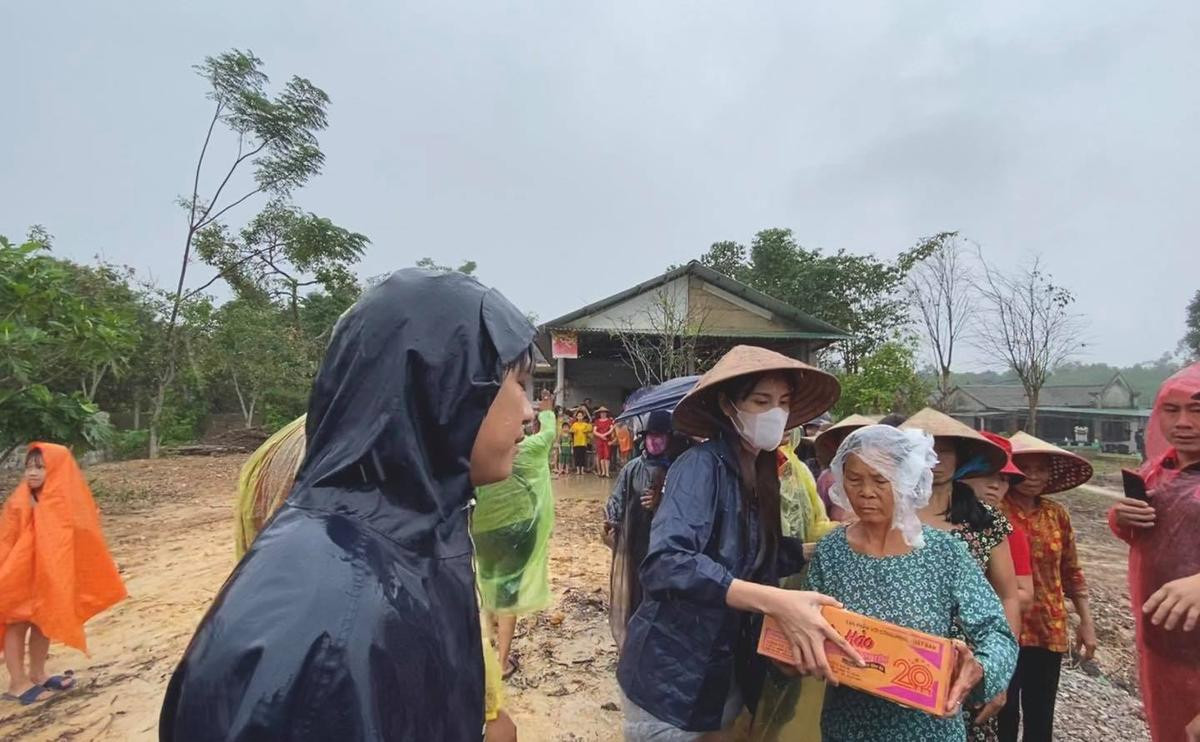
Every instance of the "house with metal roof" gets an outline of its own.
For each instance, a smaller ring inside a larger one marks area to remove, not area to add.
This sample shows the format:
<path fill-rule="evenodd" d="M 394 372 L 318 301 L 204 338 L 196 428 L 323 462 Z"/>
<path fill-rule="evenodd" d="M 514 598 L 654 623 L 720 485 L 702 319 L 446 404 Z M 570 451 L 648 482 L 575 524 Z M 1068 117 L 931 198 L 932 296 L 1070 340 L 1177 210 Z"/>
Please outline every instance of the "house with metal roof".
<path fill-rule="evenodd" d="M 696 362 L 678 370 L 679 374 L 704 372 L 706 360 L 714 360 L 734 345 L 749 344 L 762 346 L 810 363 L 818 350 L 848 337 L 847 332 L 694 261 L 540 325 L 537 345 L 548 365 L 539 367 L 535 386 L 559 390 L 559 403 L 571 407 L 589 398 L 616 411 L 631 392 L 646 384 L 661 381 L 630 356 L 639 339 L 694 345 Z"/>
<path fill-rule="evenodd" d="M 1125 453 L 1138 452 L 1136 433 L 1146 427 L 1151 411 L 1139 406 L 1139 395 L 1119 372 L 1103 385 L 1047 385 L 1040 390 L 1037 412 L 1037 436 L 1052 442 L 1073 445 L 1093 445 L 1105 451 Z M 948 414 L 978 429 L 1007 434 L 1024 429 L 1028 419 L 1028 399 L 1022 386 L 1014 384 L 996 385 L 962 385 L 953 387 L 941 405 Z"/>

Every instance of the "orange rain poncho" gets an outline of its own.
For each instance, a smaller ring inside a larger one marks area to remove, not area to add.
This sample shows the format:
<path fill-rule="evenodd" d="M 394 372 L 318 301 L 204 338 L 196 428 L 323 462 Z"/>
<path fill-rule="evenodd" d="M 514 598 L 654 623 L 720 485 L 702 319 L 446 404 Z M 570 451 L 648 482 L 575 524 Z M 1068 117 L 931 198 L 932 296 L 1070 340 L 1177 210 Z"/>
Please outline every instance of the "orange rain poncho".
<path fill-rule="evenodd" d="M 0 624 L 32 622 L 49 638 L 87 653 L 84 624 L 92 617 L 123 599 L 127 593 L 102 536 L 98 510 L 83 476 L 69 450 L 56 444 L 32 443 L 29 448 L 42 451 L 47 477 L 36 502 L 24 480 L 6 501 L 0 521 Z"/>
<path fill-rule="evenodd" d="M 1141 609 L 1146 600 L 1167 582 L 1200 573 L 1200 466 L 1194 465 L 1182 470 L 1161 426 L 1162 404 L 1168 396 L 1185 401 L 1200 394 L 1200 362 L 1175 373 L 1160 388 L 1146 433 L 1148 460 L 1141 473 L 1147 484 L 1149 501 L 1157 513 L 1153 529 L 1121 528 L 1112 511 L 1108 517 L 1113 532 L 1129 544 L 1129 577 L 1131 601 L 1137 627 L 1141 689 L 1151 734 L 1154 741 L 1183 740 L 1185 726 L 1200 714 L 1200 628 L 1187 633 L 1177 626 L 1172 632 L 1148 622 Z"/>

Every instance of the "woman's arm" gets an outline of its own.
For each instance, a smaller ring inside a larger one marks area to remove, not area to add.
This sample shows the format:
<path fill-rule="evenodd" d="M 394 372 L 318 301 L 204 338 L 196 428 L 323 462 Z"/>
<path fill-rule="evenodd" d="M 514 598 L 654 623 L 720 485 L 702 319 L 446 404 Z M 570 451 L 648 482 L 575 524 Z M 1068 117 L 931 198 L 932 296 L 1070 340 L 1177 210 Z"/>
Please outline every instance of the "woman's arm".
<path fill-rule="evenodd" d="M 849 644 L 827 621 L 821 613 L 822 606 L 842 607 L 840 603 L 834 599 L 816 592 L 788 590 L 736 579 L 731 583 L 727 596 L 727 605 L 739 610 L 772 616 L 791 640 L 800 658 L 798 669 L 805 674 L 811 674 L 837 686 L 825 650 L 825 642 L 830 641 L 855 662 L 862 664 L 861 656 Z"/>
<path fill-rule="evenodd" d="M 1098 645 L 1094 623 L 1090 610 L 1090 603 L 1085 578 L 1078 559 L 1075 534 L 1066 510 L 1062 508 L 1060 525 L 1063 536 L 1063 546 L 1060 566 L 1065 595 L 1072 601 L 1079 619 L 1074 646 L 1077 653 L 1086 661 L 1093 657 Z"/>
<path fill-rule="evenodd" d="M 1022 611 L 1016 575 L 1011 553 L 1006 540 L 991 550 L 987 567 L 987 577 L 1001 602 L 1010 627 L 1014 635 L 1019 635 L 1020 631 Z"/>
<path fill-rule="evenodd" d="M 626 505 L 631 489 L 631 480 L 636 463 L 631 461 L 622 468 L 618 475 L 604 509 L 606 525 L 611 528 L 618 528 L 623 519 Z"/>
<path fill-rule="evenodd" d="M 705 551 L 711 537 L 718 505 L 719 462 L 714 455 L 702 449 L 693 449 L 682 456 L 671 468 L 661 503 L 652 521 L 647 554 L 641 566 L 642 585 L 648 596 L 656 600 L 685 600 L 707 607 L 726 606 L 726 595 L 734 577 L 727 568 L 707 555 Z"/>
<path fill-rule="evenodd" d="M 969 640 L 974 649 L 975 658 L 983 668 L 982 696 L 985 701 L 989 701 L 1006 691 L 1016 666 L 1018 646 L 1000 601 L 992 587 L 963 550 L 959 556 L 955 571 L 954 596 L 959 608 L 959 617 Z"/>
<path fill-rule="evenodd" d="M 724 566 L 704 553 L 712 534 L 717 507 L 717 489 L 720 485 L 719 463 L 714 455 L 703 449 L 693 449 L 686 453 L 671 467 L 662 501 L 652 521 L 649 549 L 641 569 L 642 586 L 652 599 L 688 601 L 706 607 L 727 606 L 738 610 L 773 615 L 801 652 L 801 669 L 828 678 L 829 666 L 824 650 L 824 640 L 833 641 L 856 660 L 861 658 L 819 613 L 822 605 L 840 605 L 830 598 L 809 592 L 791 591 L 738 579 Z"/>

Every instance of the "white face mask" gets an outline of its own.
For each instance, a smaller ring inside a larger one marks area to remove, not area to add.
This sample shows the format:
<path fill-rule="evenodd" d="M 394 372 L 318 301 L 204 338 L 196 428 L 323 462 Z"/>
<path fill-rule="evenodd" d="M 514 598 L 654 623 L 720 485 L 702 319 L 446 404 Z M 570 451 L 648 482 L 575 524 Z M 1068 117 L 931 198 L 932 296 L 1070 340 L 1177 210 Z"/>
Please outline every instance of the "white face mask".
<path fill-rule="evenodd" d="M 781 443 L 789 417 L 789 411 L 779 406 L 769 411 L 761 413 L 749 413 L 736 408 L 735 427 L 743 439 L 757 451 L 769 451 L 778 448 Z"/>

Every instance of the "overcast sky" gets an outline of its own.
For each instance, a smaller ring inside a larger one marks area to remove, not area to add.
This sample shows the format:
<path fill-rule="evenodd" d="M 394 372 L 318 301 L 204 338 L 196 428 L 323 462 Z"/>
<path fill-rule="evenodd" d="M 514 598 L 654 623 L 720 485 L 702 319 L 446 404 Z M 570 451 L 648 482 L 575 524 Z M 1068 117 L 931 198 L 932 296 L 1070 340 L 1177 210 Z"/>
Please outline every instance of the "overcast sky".
<path fill-rule="evenodd" d="M 1039 252 L 1057 279 L 1076 291 L 1095 343 L 1086 360 L 1133 364 L 1174 349 L 1183 333 L 1184 305 L 1200 285 L 1200 93 L 1200 3 L 1011 2 L 1007 3 L 593 2 L 498 3 L 122 2 L 5 3 L 0 10 L 5 52 L 0 81 L 0 233 L 18 237 L 34 222 L 49 228 L 60 254 L 83 261 L 98 253 L 169 283 L 177 268 L 185 221 L 174 200 L 187 189 L 211 109 L 192 64 L 231 47 L 253 49 L 277 84 L 298 73 L 332 96 L 324 173 L 296 196 L 297 204 L 371 237 L 360 274 L 379 274 L 431 256 L 442 262 L 476 259 L 480 278 L 546 320 L 644 280 L 726 238 L 747 242 L 762 227 L 791 227 L 804 246 L 893 255 L 929 233 L 956 228 L 980 243 L 990 258 L 1006 267 Z"/>

